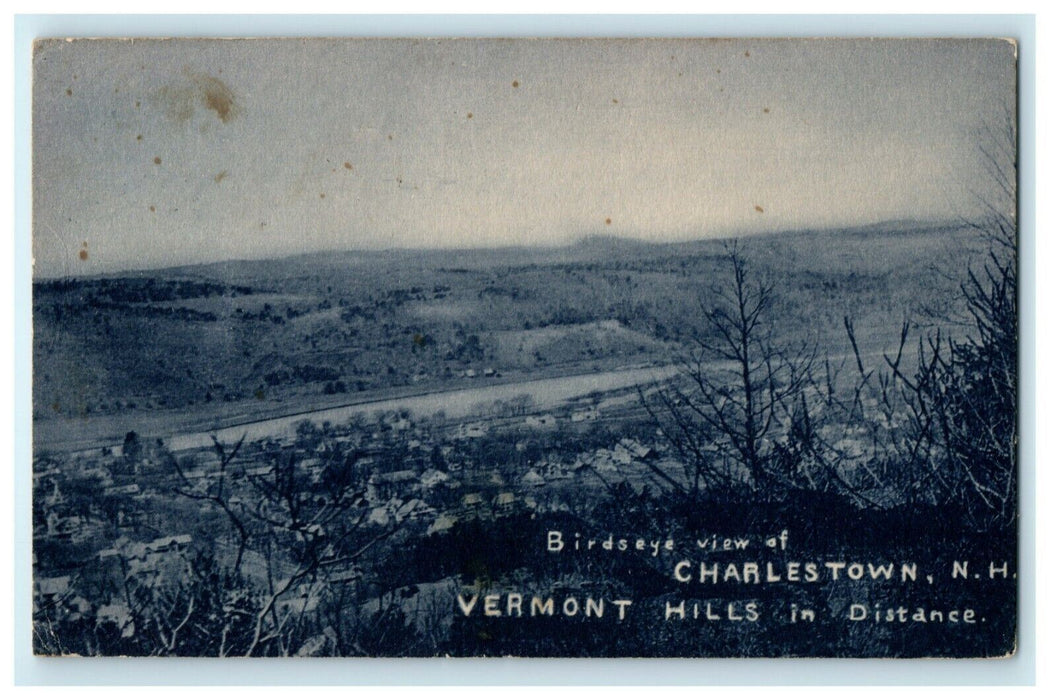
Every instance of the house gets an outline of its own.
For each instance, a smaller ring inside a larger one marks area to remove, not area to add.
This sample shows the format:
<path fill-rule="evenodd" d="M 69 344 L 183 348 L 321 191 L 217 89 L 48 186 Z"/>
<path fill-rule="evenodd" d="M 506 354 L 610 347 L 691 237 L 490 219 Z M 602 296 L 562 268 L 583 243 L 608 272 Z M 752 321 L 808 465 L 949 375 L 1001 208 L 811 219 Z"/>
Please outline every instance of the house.
<path fill-rule="evenodd" d="M 111 471 L 102 466 L 90 466 L 81 470 L 81 476 L 88 478 L 93 478 L 97 479 L 105 486 L 111 485 L 113 481 Z"/>
<path fill-rule="evenodd" d="M 472 493 L 464 495 L 461 501 L 460 514 L 468 516 L 478 515 L 484 503 L 481 493 Z"/>
<path fill-rule="evenodd" d="M 574 410 L 571 415 L 571 422 L 581 422 L 598 419 L 599 414 L 596 408 L 591 407 L 582 409 Z"/>
<path fill-rule="evenodd" d="M 96 613 L 96 624 L 99 625 L 107 623 L 111 623 L 117 626 L 121 632 L 122 638 L 128 638 L 134 635 L 135 631 L 135 626 L 131 614 L 127 605 L 123 603 L 115 603 L 101 606 L 100 606 Z"/>
<path fill-rule="evenodd" d="M 157 554 L 149 553 L 141 558 L 139 557 L 129 559 L 127 563 L 128 567 L 128 577 L 133 578 L 152 578 L 160 574 L 162 566 L 162 557 Z"/>
<path fill-rule="evenodd" d="M 542 468 L 543 472 L 542 474 L 543 478 L 549 481 L 555 481 L 568 479 L 573 476 L 572 472 L 569 467 L 559 462 L 549 462 L 537 466 Z"/>
<path fill-rule="evenodd" d="M 45 506 L 52 508 L 56 507 L 65 503 L 65 499 L 61 491 L 57 480 L 52 480 L 52 485 L 51 490 L 47 496 L 45 496 L 44 501 Z"/>
<path fill-rule="evenodd" d="M 427 535 L 434 534 L 442 534 L 450 531 L 457 521 L 457 518 L 453 515 L 447 513 L 443 513 L 437 517 L 427 530 Z"/>
<path fill-rule="evenodd" d="M 461 439 L 474 439 L 484 437 L 487 432 L 487 428 L 484 424 L 478 423 L 471 423 L 460 426 L 455 433 L 455 437 Z"/>
<path fill-rule="evenodd" d="M 629 465 L 636 459 L 634 454 L 626 447 L 622 444 L 618 444 L 613 449 L 608 452 L 609 459 L 613 464 L 625 466 Z M 601 464 L 595 466 L 601 467 Z"/>
<path fill-rule="evenodd" d="M 579 457 L 574 463 L 571 468 L 573 476 L 578 479 L 583 479 L 594 474 L 594 469 L 590 462 Z"/>
<path fill-rule="evenodd" d="M 349 585 L 354 584 L 363 579 L 364 575 L 362 571 L 359 567 L 352 566 L 334 571 L 327 575 L 327 579 L 328 583 L 338 585 Z"/>
<path fill-rule="evenodd" d="M 141 490 L 138 484 L 133 483 L 119 486 L 112 486 L 105 489 L 103 494 L 106 496 L 135 496 L 140 494 Z"/>
<path fill-rule="evenodd" d="M 631 439 L 625 438 L 620 441 L 619 445 L 625 449 L 634 459 L 647 459 L 656 456 L 655 450 Z"/>
<path fill-rule="evenodd" d="M 70 593 L 70 576 L 59 576 L 61 577 L 38 578 L 35 582 L 36 593 L 40 600 L 42 605 L 49 605 L 56 604 Z"/>
<path fill-rule="evenodd" d="M 40 470 L 35 470 L 33 474 L 33 485 L 34 489 L 40 488 L 46 485 L 50 486 L 62 473 L 58 468 L 53 467 Z"/>
<path fill-rule="evenodd" d="M 429 469 L 421 475 L 420 480 L 421 484 L 427 489 L 431 489 L 450 481 L 450 477 L 446 473 L 436 469 Z"/>
<path fill-rule="evenodd" d="M 185 551 L 191 543 L 193 539 L 191 535 L 185 534 L 160 537 L 147 544 L 148 551 L 158 553 L 177 553 Z"/>
<path fill-rule="evenodd" d="M 517 500 L 513 493 L 509 492 L 504 492 L 499 494 L 493 499 L 492 506 L 494 511 L 497 516 L 504 516 L 512 514 L 515 510 L 517 505 Z"/>
<path fill-rule="evenodd" d="M 295 618 L 303 614 L 313 612 L 317 609 L 320 602 L 320 596 L 318 591 L 313 589 L 313 584 L 301 584 L 294 592 L 276 602 L 276 610 L 281 615 L 289 615 Z"/>
<path fill-rule="evenodd" d="M 414 492 L 419 486 L 419 478 L 414 470 L 401 470 L 383 474 L 377 472 L 371 475 L 367 483 L 366 497 L 369 503 L 377 504 L 398 496 L 403 496 Z"/>
<path fill-rule="evenodd" d="M 397 514 L 405 504 L 403 500 L 394 496 L 382 505 L 373 508 L 370 512 L 368 518 L 369 523 L 384 527 L 395 521 L 399 520 Z"/>
<path fill-rule="evenodd" d="M 426 518 L 430 518 L 436 515 L 436 510 L 420 499 L 413 498 L 399 508 L 396 512 L 396 517 L 398 521 L 407 520 L 418 520 Z"/>
<path fill-rule="evenodd" d="M 307 471 L 311 479 L 318 481 L 323 471 L 325 465 L 323 460 L 318 457 L 310 457 L 302 460 L 299 466 L 306 471 Z"/>
<path fill-rule="evenodd" d="M 369 514 L 367 523 L 383 527 L 387 526 L 392 520 L 392 515 L 385 506 L 380 506 L 372 509 Z"/>
<path fill-rule="evenodd" d="M 127 510 L 123 508 L 119 508 L 117 512 L 116 524 L 118 528 L 126 529 L 139 527 L 143 525 L 145 521 L 145 514 L 139 510 Z"/>
<path fill-rule="evenodd" d="M 554 427 L 557 423 L 555 416 L 548 414 L 541 414 L 527 417 L 525 422 L 527 426 L 539 428 L 549 428 Z"/>
<path fill-rule="evenodd" d="M 618 464 L 630 464 L 631 460 L 631 455 L 626 450 L 622 450 L 620 454 L 616 455 L 611 451 L 604 449 L 599 449 L 588 458 L 585 462 L 598 472 L 605 472 L 612 473 L 618 471 Z"/>
<path fill-rule="evenodd" d="M 520 481 L 523 486 L 535 488 L 545 485 L 546 481 L 535 469 L 531 469 L 523 475 Z"/>

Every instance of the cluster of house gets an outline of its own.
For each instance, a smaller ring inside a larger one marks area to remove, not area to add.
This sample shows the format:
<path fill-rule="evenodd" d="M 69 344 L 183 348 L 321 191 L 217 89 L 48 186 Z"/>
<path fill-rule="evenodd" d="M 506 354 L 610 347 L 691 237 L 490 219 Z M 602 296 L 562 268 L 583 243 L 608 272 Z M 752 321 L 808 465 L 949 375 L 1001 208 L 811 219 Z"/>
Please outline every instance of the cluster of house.
<path fill-rule="evenodd" d="M 652 449 L 628 438 L 611 447 L 581 453 L 571 459 L 556 452 L 520 468 L 492 468 L 474 464 L 473 451 L 458 448 L 459 439 L 470 440 L 488 435 L 488 422 L 470 422 L 447 428 L 447 440 L 439 442 L 414 426 L 406 415 L 395 414 L 384 418 L 384 427 L 367 434 L 333 429 L 321 431 L 317 441 L 309 434 L 277 437 L 246 444 L 225 464 L 218 451 L 206 448 L 168 454 L 160 443 L 136 444 L 66 456 L 61 463 L 41 459 L 34 465 L 35 537 L 95 548 L 94 573 L 116 585 L 134 581 L 150 586 L 164 580 L 186 576 L 192 535 L 180 533 L 156 537 L 173 526 L 151 502 L 152 498 L 171 497 L 172 491 L 203 494 L 211 492 L 222 473 L 252 480 L 267 478 L 274 468 L 273 456 L 295 450 L 298 473 L 306 476 L 309 484 L 319 484 L 327 470 L 328 454 L 357 451 L 369 524 L 382 528 L 408 525 L 428 534 L 445 534 L 459 522 L 505 518 L 519 514 L 568 510 L 569 495 L 583 491 L 578 485 L 600 473 L 618 477 L 628 464 L 656 457 Z M 96 620 L 116 623 L 125 635 L 131 620 L 126 604 L 120 601 L 96 601 L 94 607 L 76 593 L 78 573 L 69 566 L 48 567 L 55 575 L 35 576 L 35 609 L 60 609 L 73 618 L 94 615 Z M 71 478 L 91 478 L 99 488 L 91 495 L 91 508 L 71 508 L 71 493 L 66 493 Z M 357 567 L 329 571 L 326 584 L 355 583 L 364 575 Z M 549 428 L 559 420 L 551 414 L 536 414 L 516 418 L 531 427 Z M 595 420 L 598 410 L 583 406 L 562 417 L 574 421 Z M 385 444 L 398 433 L 403 462 L 394 466 Z M 316 593 L 302 591 L 291 594 L 291 606 L 316 600 Z M 102 513 L 99 502 L 117 504 L 117 512 Z M 229 497 L 234 502 L 243 496 L 236 487 Z M 213 507 L 206 499 L 200 507 Z"/>
<path fill-rule="evenodd" d="M 111 547 L 101 550 L 96 553 L 100 573 L 112 581 L 125 581 L 131 578 L 149 585 L 159 582 L 163 578 L 178 580 L 187 573 L 188 561 L 185 555 L 193 540 L 190 534 L 180 534 L 160 537 L 148 542 L 139 542 L 131 541 L 126 538 L 119 538 Z"/>
<path fill-rule="evenodd" d="M 129 483 L 129 477 L 123 474 L 116 480 L 113 474 L 114 458 L 97 453 L 90 456 L 83 455 L 72 461 L 67 470 L 60 470 L 56 463 L 44 462 L 36 465 L 33 474 L 34 501 L 36 505 L 34 535 L 36 541 L 82 544 L 94 541 L 106 532 L 111 523 L 122 529 L 133 528 L 143 523 L 147 514 L 143 503 L 155 493 L 135 483 Z M 121 504 L 112 518 L 107 516 L 100 507 L 99 495 L 106 499 L 113 498 Z M 84 494 L 68 487 L 72 480 L 91 484 L 99 489 L 91 494 Z"/>
<path fill-rule="evenodd" d="M 465 485 L 479 490 L 469 490 L 447 472 L 431 468 L 420 473 L 410 469 L 373 474 L 368 481 L 367 498 L 371 508 L 370 523 L 383 527 L 407 521 L 428 521 L 427 534 L 440 534 L 450 531 L 459 521 L 504 518 L 523 512 L 545 512 L 569 509 L 558 491 L 545 489 L 549 485 L 560 487 L 563 482 L 584 481 L 601 472 L 619 480 L 623 469 L 637 460 L 656 458 L 655 450 L 627 438 L 612 448 L 604 448 L 578 455 L 572 463 L 565 462 L 557 455 L 538 460 L 520 475 L 508 481 L 497 468 Z M 450 502 L 452 494 L 460 494 L 459 500 L 452 506 L 440 511 L 429 503 Z"/>
<path fill-rule="evenodd" d="M 116 591 L 126 590 L 128 584 L 133 583 L 151 587 L 164 580 L 180 580 L 186 577 L 189 565 L 185 554 L 192 541 L 191 535 L 181 534 L 161 537 L 148 542 L 135 542 L 122 537 L 111 547 L 97 552 L 90 570 L 91 576 L 98 584 L 105 585 Z M 124 637 L 130 637 L 135 631 L 129 604 L 117 597 L 95 606 L 79 593 L 74 574 L 49 577 L 35 576 L 34 581 L 33 614 L 48 619 L 72 622 L 93 619 L 97 626 L 112 622 Z"/>

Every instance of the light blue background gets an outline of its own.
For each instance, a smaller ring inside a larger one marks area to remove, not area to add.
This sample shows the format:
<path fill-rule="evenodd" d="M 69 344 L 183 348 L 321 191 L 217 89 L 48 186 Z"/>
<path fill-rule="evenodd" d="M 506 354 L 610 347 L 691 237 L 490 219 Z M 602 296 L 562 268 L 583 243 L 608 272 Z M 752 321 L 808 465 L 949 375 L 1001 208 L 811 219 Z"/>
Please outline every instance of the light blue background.
<path fill-rule="evenodd" d="M 15 21 L 15 254 L 13 273 L 15 310 L 14 591 L 15 683 L 20 684 L 77 685 L 138 685 L 183 684 L 206 685 L 465 684 L 576 685 L 581 684 L 924 685 L 1033 684 L 1035 679 L 1035 257 L 1035 19 L 1032 15 L 952 16 L 817 15 L 689 16 L 661 15 L 484 16 L 333 16 L 195 15 L 112 16 L 16 16 Z M 32 40 L 48 36 L 189 36 L 212 37 L 249 36 L 647 36 L 670 37 L 705 36 L 836 36 L 1007 37 L 1020 41 L 1020 171 L 1021 437 L 1021 500 L 1019 652 L 1011 659 L 983 661 L 908 660 L 612 660 L 432 659 L 428 660 L 312 659 L 193 660 L 173 659 L 41 659 L 31 656 L 31 350 L 31 180 L 30 105 Z"/>

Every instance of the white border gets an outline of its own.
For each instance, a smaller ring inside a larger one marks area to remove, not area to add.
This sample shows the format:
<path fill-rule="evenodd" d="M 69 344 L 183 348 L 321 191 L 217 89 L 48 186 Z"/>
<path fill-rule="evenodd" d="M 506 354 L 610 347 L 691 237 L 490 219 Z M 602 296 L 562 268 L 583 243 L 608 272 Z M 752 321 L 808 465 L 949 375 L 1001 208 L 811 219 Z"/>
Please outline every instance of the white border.
<path fill-rule="evenodd" d="M 205 685 L 464 684 L 582 685 L 586 684 L 919 685 L 1031 684 L 1035 676 L 1035 340 L 1035 24 L 1033 16 L 930 15 L 924 16 L 862 15 L 565 15 L 462 15 L 314 16 L 292 15 L 189 15 L 119 16 L 33 15 L 14 18 L 14 209 L 16 234 L 8 251 L 14 288 L 5 286 L 2 313 L 13 308 L 14 358 L 5 364 L 13 369 L 13 487 L 14 547 L 0 556 L 15 563 L 13 627 L 1 644 L 13 644 L 14 683 L 52 685 L 136 685 L 181 684 Z M 1006 36 L 1020 41 L 1021 119 L 1021 314 L 1024 321 L 1021 381 L 1022 495 L 1020 650 L 1012 659 L 998 661 L 882 660 L 525 660 L 521 659 L 317 660 L 36 659 L 29 654 L 30 528 L 29 506 L 30 400 L 30 155 L 29 130 L 30 44 L 36 36 L 129 36 L 931 36 Z M 13 292 L 13 307 L 7 305 L 7 292 Z M 191 2 L 184 9 L 196 9 L 203 3 Z M 112 3 L 136 9 L 142 4 Z"/>

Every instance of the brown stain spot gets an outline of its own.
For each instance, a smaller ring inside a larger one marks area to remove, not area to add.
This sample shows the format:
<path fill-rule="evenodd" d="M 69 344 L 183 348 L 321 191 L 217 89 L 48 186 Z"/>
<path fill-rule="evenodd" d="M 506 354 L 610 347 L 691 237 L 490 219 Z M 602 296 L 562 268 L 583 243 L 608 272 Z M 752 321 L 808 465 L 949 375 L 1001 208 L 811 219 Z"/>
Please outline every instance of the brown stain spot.
<path fill-rule="evenodd" d="M 764 211 L 764 209 L 759 205 L 755 205 L 754 210 L 759 213 L 763 213 Z"/>
<path fill-rule="evenodd" d="M 56 412 L 60 412 L 61 410 L 60 404 L 58 402 L 54 402 L 51 406 L 52 410 Z"/>
<path fill-rule="evenodd" d="M 615 98 L 613 98 L 612 101 L 613 104 L 619 104 L 619 101 Z"/>
<path fill-rule="evenodd" d="M 605 224 L 607 225 L 611 225 L 612 223 L 612 222 L 611 218 L 606 218 L 605 220 Z"/>
<path fill-rule="evenodd" d="M 764 108 L 763 111 L 764 114 L 768 114 L 770 113 L 770 109 L 768 108 Z"/>
<path fill-rule="evenodd" d="M 718 69 L 717 67 L 716 72 L 718 74 L 722 73 L 721 72 L 721 69 Z"/>
<path fill-rule="evenodd" d="M 159 165 L 162 163 L 162 159 L 160 157 L 156 156 L 153 160 L 153 161 L 155 165 Z"/>
<path fill-rule="evenodd" d="M 226 84 L 217 78 L 207 75 L 196 76 L 195 82 L 202 91 L 202 98 L 206 107 L 215 112 L 223 123 L 227 123 L 237 115 L 237 109 L 233 92 Z"/>
<path fill-rule="evenodd" d="M 72 90 L 71 88 L 67 88 L 65 92 L 67 96 L 72 96 Z"/>
<path fill-rule="evenodd" d="M 749 57 L 750 56 L 750 52 L 749 51 L 745 51 L 744 54 L 745 57 Z"/>
<path fill-rule="evenodd" d="M 78 256 L 81 261 L 86 261 L 88 258 L 88 251 L 85 249 L 81 249 Z"/>
<path fill-rule="evenodd" d="M 389 133 L 387 137 L 389 141 L 392 141 L 393 139 L 393 134 Z"/>
<path fill-rule="evenodd" d="M 239 112 L 234 93 L 226 84 L 217 78 L 207 74 L 185 73 L 185 77 L 180 81 L 164 86 L 158 93 L 170 119 L 180 123 L 188 122 L 194 118 L 197 107 L 201 106 L 213 112 L 224 123 L 228 123 L 237 116 Z"/>
<path fill-rule="evenodd" d="M 150 205 L 149 207 L 149 211 L 152 213 L 154 213 L 156 212 L 156 208 L 154 205 Z"/>
<path fill-rule="evenodd" d="M 223 180 L 229 175 L 228 170 L 223 170 L 214 177 L 214 181 L 219 184 Z"/>
<path fill-rule="evenodd" d="M 470 112 L 468 113 L 467 114 L 467 119 L 471 119 L 473 118 L 473 114 L 474 113 Z"/>
<path fill-rule="evenodd" d="M 319 199 L 325 199 L 326 196 L 325 193 L 320 193 L 319 197 L 321 198 Z"/>
<path fill-rule="evenodd" d="M 520 84 L 518 80 L 514 80 L 512 83 L 512 87 L 514 88 L 518 88 Z"/>
<path fill-rule="evenodd" d="M 138 141 L 142 141 L 143 137 L 142 134 L 138 134 L 136 137 L 137 142 Z"/>
<path fill-rule="evenodd" d="M 135 108 L 138 109 L 140 108 L 141 104 L 141 102 L 137 100 L 136 102 L 135 100 Z"/>
<path fill-rule="evenodd" d="M 350 162 L 346 161 L 345 163 L 344 161 L 344 168 L 348 170 L 352 170 L 353 168 L 352 164 Z"/>

